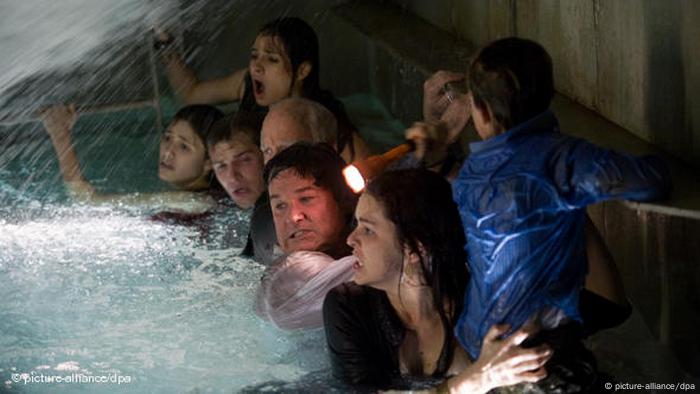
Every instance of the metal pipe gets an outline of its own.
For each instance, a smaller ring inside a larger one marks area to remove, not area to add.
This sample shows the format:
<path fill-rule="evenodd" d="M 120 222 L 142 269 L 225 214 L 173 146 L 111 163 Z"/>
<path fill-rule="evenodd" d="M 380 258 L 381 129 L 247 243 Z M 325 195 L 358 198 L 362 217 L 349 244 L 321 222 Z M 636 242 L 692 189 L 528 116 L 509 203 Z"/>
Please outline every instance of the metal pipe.
<path fill-rule="evenodd" d="M 152 44 L 153 38 L 153 32 L 149 30 L 146 34 L 146 42 L 149 54 L 150 67 L 153 89 L 153 105 L 156 111 L 156 130 L 163 130 L 163 121 L 160 106 L 160 91 L 156 63 L 157 61 L 155 52 Z"/>

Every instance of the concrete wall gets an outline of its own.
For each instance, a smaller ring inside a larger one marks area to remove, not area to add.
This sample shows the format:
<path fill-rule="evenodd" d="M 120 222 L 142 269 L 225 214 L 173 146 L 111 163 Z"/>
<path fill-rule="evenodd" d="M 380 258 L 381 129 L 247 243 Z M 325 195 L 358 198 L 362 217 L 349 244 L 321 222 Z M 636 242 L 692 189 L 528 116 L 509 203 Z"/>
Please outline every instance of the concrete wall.
<path fill-rule="evenodd" d="M 450 0 L 437 2 L 426 0 L 393 0 L 399 5 L 439 27 L 477 45 L 482 45 L 493 39 L 513 35 L 533 39 L 543 44 L 551 54 L 555 65 L 555 79 L 559 91 L 640 137 L 653 143 L 700 169 L 700 39 L 700 23 L 700 2 L 675 0 L 664 1 L 652 0 L 607 1 L 603 0 L 518 0 Z"/>
<path fill-rule="evenodd" d="M 696 235 L 700 230 L 700 221 L 643 211 L 632 211 L 621 202 L 611 202 L 590 207 L 589 213 L 609 246 L 624 280 L 625 289 L 636 309 L 640 312 L 649 328 L 659 341 L 671 348 L 687 372 L 700 377 L 700 344 L 697 338 L 697 332 L 700 325 L 700 272 L 697 268 L 700 245 L 696 242 L 689 242 L 688 234 Z"/>

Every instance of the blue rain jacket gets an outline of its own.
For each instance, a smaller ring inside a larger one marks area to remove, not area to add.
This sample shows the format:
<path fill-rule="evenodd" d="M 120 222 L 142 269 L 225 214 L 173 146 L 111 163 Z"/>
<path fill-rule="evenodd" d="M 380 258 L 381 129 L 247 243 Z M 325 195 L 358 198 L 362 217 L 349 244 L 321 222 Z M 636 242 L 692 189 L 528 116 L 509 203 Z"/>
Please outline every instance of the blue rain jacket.
<path fill-rule="evenodd" d="M 532 315 L 545 310 L 561 312 L 569 318 L 580 321 L 578 309 L 578 294 L 583 285 L 587 267 L 584 232 L 585 210 L 587 205 L 611 199 L 651 200 L 664 197 L 670 188 L 668 173 L 661 160 L 651 156 L 640 158 L 601 148 L 576 138 L 559 133 L 558 121 L 551 111 L 547 111 L 502 134 L 470 145 L 471 153 L 453 184 L 454 198 L 459 208 L 467 241 L 466 248 L 471 276 L 465 296 L 464 308 L 455 330 L 460 342 L 476 360 L 480 352 L 482 339 L 493 324 L 510 324 L 514 331 Z"/>

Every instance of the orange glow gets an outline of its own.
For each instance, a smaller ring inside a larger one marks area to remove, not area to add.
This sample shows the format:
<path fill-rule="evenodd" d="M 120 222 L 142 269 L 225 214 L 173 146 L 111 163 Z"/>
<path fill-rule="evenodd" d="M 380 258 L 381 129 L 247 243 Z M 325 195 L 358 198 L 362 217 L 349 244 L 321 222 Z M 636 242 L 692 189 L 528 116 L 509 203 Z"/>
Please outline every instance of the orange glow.
<path fill-rule="evenodd" d="M 347 184 L 355 193 L 359 193 L 364 189 L 365 185 L 365 180 L 359 170 L 353 165 L 349 165 L 343 170 L 343 174 Z"/>
<path fill-rule="evenodd" d="M 414 150 L 414 145 L 410 143 L 404 143 L 392 149 L 381 155 L 370 156 L 364 160 L 356 162 L 354 165 L 349 165 L 343 170 L 343 174 L 348 185 L 355 193 L 361 192 L 366 185 L 366 181 L 373 179 L 384 171 L 388 165 L 401 158 L 410 152 Z"/>

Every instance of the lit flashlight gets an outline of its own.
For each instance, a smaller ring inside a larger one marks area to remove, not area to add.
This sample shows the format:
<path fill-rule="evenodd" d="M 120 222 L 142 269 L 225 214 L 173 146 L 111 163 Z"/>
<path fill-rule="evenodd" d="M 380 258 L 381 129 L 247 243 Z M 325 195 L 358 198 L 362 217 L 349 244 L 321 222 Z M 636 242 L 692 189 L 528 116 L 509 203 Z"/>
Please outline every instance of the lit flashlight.
<path fill-rule="evenodd" d="M 366 182 L 374 178 L 383 172 L 390 164 L 403 157 L 407 154 L 415 149 L 415 146 L 411 140 L 398 146 L 380 155 L 371 156 L 352 165 L 347 166 L 342 172 L 348 185 L 356 194 L 360 192 L 366 187 Z"/>

